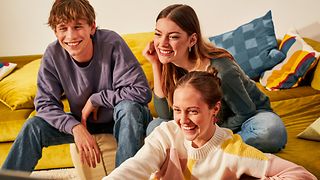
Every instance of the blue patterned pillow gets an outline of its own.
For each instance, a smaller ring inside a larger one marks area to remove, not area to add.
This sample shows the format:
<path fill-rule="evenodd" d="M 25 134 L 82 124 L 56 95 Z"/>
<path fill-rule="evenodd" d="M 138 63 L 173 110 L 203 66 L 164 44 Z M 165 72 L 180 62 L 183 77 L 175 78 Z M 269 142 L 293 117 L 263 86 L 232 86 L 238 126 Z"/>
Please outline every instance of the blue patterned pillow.
<path fill-rule="evenodd" d="M 210 41 L 214 43 L 217 47 L 221 47 L 229 51 L 234 57 L 237 62 L 244 71 L 249 77 L 253 79 L 257 78 L 266 70 L 270 69 L 274 66 L 280 62 L 285 58 L 285 54 L 278 50 L 277 45 L 277 41 L 275 36 L 274 27 L 272 19 L 271 11 L 270 11 L 262 17 L 257 18 L 248 23 L 242 25 L 232 31 L 224 33 L 220 35 L 214 36 L 209 38 Z"/>

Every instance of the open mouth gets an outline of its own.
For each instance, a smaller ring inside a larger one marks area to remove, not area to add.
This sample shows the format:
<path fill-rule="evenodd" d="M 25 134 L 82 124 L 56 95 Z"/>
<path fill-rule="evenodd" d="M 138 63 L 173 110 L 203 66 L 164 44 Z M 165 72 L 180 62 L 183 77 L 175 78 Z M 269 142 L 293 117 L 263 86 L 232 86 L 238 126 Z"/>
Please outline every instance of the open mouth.
<path fill-rule="evenodd" d="M 159 49 L 160 54 L 163 56 L 169 56 L 175 51 L 167 50 L 163 50 Z"/>
<path fill-rule="evenodd" d="M 189 132 L 187 131 L 192 131 L 196 129 L 198 127 L 196 126 L 182 126 L 182 128 L 183 130 Z"/>
<path fill-rule="evenodd" d="M 78 42 L 65 42 L 66 45 L 70 47 L 75 47 L 81 43 L 81 41 L 76 41 Z"/>

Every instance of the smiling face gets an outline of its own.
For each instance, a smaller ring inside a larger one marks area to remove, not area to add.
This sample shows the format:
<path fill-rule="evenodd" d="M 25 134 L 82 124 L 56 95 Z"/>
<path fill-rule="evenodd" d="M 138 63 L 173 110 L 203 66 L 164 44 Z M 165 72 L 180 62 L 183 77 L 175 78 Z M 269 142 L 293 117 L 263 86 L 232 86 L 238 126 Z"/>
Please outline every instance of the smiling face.
<path fill-rule="evenodd" d="M 194 46 L 194 35 L 190 36 L 184 31 L 174 22 L 168 18 L 161 18 L 157 21 L 156 26 L 154 41 L 154 45 L 160 61 L 163 65 L 164 64 L 171 62 L 176 65 L 182 67 L 181 65 L 187 63 L 188 57 L 188 50 L 193 44 Z"/>
<path fill-rule="evenodd" d="M 203 99 L 202 94 L 190 85 L 186 85 L 177 88 L 174 92 L 173 101 L 174 119 L 181 129 L 184 134 L 186 139 L 192 142 L 193 147 L 199 147 L 203 146 L 207 142 L 208 142 L 213 135 L 215 131 L 215 125 L 213 120 L 215 116 L 219 110 L 219 102 L 217 105 L 210 109 L 207 103 Z"/>
<path fill-rule="evenodd" d="M 71 21 L 67 23 L 61 23 L 57 25 L 55 30 L 55 34 L 60 44 L 76 61 L 81 62 L 85 62 L 89 61 L 92 57 L 93 53 L 93 45 L 92 40 L 90 36 L 94 34 L 96 29 L 95 23 L 94 22 L 91 26 L 86 22 L 88 21 L 84 20 L 81 19 L 76 21 Z"/>

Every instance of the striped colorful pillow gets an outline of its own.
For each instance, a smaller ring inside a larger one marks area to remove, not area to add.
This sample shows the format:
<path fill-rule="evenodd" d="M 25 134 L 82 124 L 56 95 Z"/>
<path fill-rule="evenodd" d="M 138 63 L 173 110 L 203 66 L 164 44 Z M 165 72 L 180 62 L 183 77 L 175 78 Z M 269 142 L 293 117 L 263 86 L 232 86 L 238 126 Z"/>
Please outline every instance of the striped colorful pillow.
<path fill-rule="evenodd" d="M 295 31 L 291 30 L 284 37 L 279 47 L 280 51 L 286 54 L 286 58 L 280 63 L 275 66 L 270 70 L 264 72 L 260 78 L 260 83 L 267 89 L 271 91 L 283 89 L 289 89 L 287 88 L 297 87 L 307 72 L 315 66 L 318 58 L 320 54 L 316 51 L 303 40 Z"/>

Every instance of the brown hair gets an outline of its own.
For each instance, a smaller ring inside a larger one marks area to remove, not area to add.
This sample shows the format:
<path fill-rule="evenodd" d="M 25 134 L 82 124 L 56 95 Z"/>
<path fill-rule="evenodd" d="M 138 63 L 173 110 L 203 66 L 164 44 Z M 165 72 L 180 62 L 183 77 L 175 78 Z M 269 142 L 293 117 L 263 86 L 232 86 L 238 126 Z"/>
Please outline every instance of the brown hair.
<path fill-rule="evenodd" d="M 203 39 L 200 28 L 200 24 L 197 16 L 194 10 L 190 6 L 181 4 L 175 4 L 167 7 L 161 11 L 157 17 L 156 21 L 162 18 L 168 18 L 174 22 L 183 30 L 190 36 L 195 33 L 197 36 L 197 42 L 191 49 L 189 53 L 189 60 L 196 62 L 208 58 L 212 59 L 213 58 L 227 58 L 233 60 L 233 56 L 227 51 L 225 49 L 217 48 L 211 43 Z M 167 63 L 162 65 L 162 72 L 161 79 L 162 89 L 167 99 L 169 104 L 173 104 L 168 97 L 172 96 L 173 90 L 175 84 L 184 74 L 188 73 L 187 71 L 179 67 L 178 67 L 171 63 Z"/>
<path fill-rule="evenodd" d="M 92 25 L 95 21 L 95 13 L 94 9 L 90 4 L 88 0 L 56 0 L 54 3 L 50 12 L 50 15 L 48 19 L 48 23 L 47 24 L 55 31 L 57 25 L 63 22 L 67 23 L 71 21 L 76 20 L 82 19 L 86 20 L 89 25 Z"/>
<path fill-rule="evenodd" d="M 218 101 L 222 100 L 222 92 L 220 87 L 221 85 L 220 79 L 217 76 L 217 72 L 216 70 L 211 68 L 207 72 L 201 71 L 193 71 L 188 73 L 179 79 L 174 89 L 175 90 L 181 87 L 190 86 L 191 86 L 198 91 L 201 95 L 204 102 L 208 105 L 210 109 L 214 107 Z M 173 96 L 169 98 L 173 99 Z"/>

